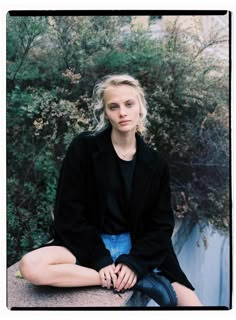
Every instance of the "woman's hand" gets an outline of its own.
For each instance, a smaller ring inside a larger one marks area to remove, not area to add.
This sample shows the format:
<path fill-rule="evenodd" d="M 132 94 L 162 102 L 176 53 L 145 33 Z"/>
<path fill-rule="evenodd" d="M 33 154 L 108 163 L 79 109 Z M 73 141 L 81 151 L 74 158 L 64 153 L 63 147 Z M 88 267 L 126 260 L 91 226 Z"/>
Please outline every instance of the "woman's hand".
<path fill-rule="evenodd" d="M 137 280 L 137 276 L 135 272 L 133 271 L 127 266 L 121 263 L 119 263 L 116 267 L 114 271 L 114 273 L 118 275 L 118 278 L 116 282 L 115 288 L 118 292 L 122 290 L 123 289 L 129 289 L 133 287 L 136 284 Z"/>
<path fill-rule="evenodd" d="M 107 287 L 107 289 L 109 289 L 111 288 L 111 284 L 112 282 L 115 289 L 117 278 L 117 276 L 114 271 L 115 271 L 115 265 L 113 264 L 111 265 L 109 265 L 99 270 L 99 274 L 101 279 L 102 287 Z"/>

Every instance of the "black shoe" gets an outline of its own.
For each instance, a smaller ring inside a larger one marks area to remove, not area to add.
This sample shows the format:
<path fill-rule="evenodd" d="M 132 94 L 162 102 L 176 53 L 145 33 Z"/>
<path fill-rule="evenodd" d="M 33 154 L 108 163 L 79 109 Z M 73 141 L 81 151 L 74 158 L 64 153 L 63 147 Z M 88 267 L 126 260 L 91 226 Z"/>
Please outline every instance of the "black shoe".
<path fill-rule="evenodd" d="M 177 299 L 176 294 L 169 280 L 163 276 L 157 274 L 159 273 L 151 272 L 147 274 L 141 279 L 138 282 L 133 288 L 145 294 L 155 301 L 159 306 L 176 306 L 177 304 Z"/>

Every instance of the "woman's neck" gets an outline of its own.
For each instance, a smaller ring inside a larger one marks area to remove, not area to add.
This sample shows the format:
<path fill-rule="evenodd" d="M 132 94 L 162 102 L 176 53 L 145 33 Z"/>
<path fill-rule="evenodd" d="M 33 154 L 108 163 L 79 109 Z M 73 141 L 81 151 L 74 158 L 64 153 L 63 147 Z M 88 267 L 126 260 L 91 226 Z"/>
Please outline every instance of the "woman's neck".
<path fill-rule="evenodd" d="M 111 137 L 111 138 L 113 145 L 123 150 L 136 149 L 136 140 L 135 133 L 134 131 L 126 132 L 120 132 L 113 129 L 112 128 Z"/>
<path fill-rule="evenodd" d="M 136 152 L 136 141 L 135 132 L 119 132 L 113 129 L 111 135 L 111 140 L 114 148 L 118 157 L 126 161 L 129 161 L 133 159 L 134 155 Z"/>

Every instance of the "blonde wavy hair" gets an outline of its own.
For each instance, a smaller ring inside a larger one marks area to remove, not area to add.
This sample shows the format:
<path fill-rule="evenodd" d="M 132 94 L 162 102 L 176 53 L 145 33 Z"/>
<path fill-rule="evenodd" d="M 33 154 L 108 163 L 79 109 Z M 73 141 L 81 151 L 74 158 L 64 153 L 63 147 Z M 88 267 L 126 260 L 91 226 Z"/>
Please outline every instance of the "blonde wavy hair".
<path fill-rule="evenodd" d="M 136 89 L 141 111 L 140 114 L 140 120 L 137 126 L 136 131 L 140 134 L 144 135 L 146 131 L 146 125 L 147 105 L 143 90 L 140 85 L 139 81 L 129 75 L 125 74 L 118 75 L 110 75 L 106 76 L 99 81 L 95 86 L 93 92 L 93 110 L 96 123 L 94 130 L 94 132 L 98 132 L 104 129 L 110 125 L 109 120 L 105 116 L 105 108 L 104 93 L 107 88 L 111 86 L 128 85 Z"/>

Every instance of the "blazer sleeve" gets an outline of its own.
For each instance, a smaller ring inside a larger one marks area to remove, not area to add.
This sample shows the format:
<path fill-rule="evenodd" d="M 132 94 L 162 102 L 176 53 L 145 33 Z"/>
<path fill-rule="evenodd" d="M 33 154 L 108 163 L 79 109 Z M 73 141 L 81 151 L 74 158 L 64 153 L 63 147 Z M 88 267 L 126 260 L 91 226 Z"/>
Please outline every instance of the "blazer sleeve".
<path fill-rule="evenodd" d="M 172 251 L 172 243 L 171 238 L 174 226 L 174 218 L 171 203 L 170 180 L 168 163 L 164 162 L 162 168 L 162 172 L 160 176 L 154 178 L 154 185 L 151 187 L 154 188 L 153 199 L 151 200 L 152 204 L 146 208 L 145 213 L 143 232 L 133 242 L 132 248 L 129 254 L 123 254 L 116 260 L 115 264 L 124 263 L 136 272 L 139 278 L 141 277 L 149 271 L 157 267 L 161 267 L 161 266 L 165 259 Z"/>
<path fill-rule="evenodd" d="M 113 263 L 110 253 L 106 248 L 95 226 L 89 223 L 88 218 L 88 208 L 87 204 L 88 198 L 86 183 L 86 175 L 88 163 L 87 160 L 86 141 L 85 136 L 81 135 L 74 139 L 69 147 L 61 169 L 58 185 L 55 208 L 54 223 L 54 228 L 55 234 L 59 241 L 75 255 L 79 262 L 79 264 L 92 268 L 98 271 L 102 268 Z"/>

